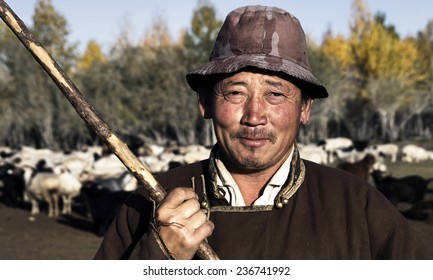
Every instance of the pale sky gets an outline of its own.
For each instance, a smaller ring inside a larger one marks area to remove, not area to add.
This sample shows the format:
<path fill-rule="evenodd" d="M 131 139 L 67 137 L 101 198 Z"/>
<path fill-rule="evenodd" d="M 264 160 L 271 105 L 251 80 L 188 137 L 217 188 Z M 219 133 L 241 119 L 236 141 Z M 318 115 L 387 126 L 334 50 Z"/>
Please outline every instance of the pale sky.
<path fill-rule="evenodd" d="M 94 39 L 106 50 L 110 48 L 119 36 L 124 25 L 128 26 L 132 31 L 131 37 L 140 40 L 153 21 L 158 15 L 163 17 L 167 23 L 174 40 L 178 35 L 181 29 L 189 28 L 194 8 L 197 7 L 198 0 L 129 0 L 115 1 L 93 0 L 81 1 L 52 0 L 55 9 L 67 19 L 71 34 L 69 39 L 73 42 L 79 42 L 80 49 L 84 49 L 88 41 Z M 265 1 L 247 0 L 209 0 L 215 7 L 219 18 L 223 20 L 228 12 L 238 7 L 251 4 L 256 4 L 280 7 L 290 12 L 300 20 L 305 31 L 316 41 L 320 41 L 323 35 L 329 28 L 335 33 L 347 34 L 351 12 L 352 0 L 269 0 Z M 433 0 L 363 0 L 373 14 L 379 11 L 386 13 L 386 23 L 395 25 L 398 33 L 403 37 L 414 35 L 419 31 L 424 29 L 428 21 L 433 19 Z M 37 0 L 6 0 L 6 2 L 26 24 L 31 25 L 31 20 Z"/>

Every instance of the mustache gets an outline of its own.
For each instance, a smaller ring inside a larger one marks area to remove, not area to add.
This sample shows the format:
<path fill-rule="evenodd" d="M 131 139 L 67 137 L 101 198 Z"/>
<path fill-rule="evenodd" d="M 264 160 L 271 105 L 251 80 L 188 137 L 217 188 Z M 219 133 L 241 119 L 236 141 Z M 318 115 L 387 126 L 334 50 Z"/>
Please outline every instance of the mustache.
<path fill-rule="evenodd" d="M 270 140 L 270 142 L 274 144 L 276 142 L 277 138 L 276 134 L 272 131 L 271 131 L 264 129 L 254 128 L 256 129 L 252 130 L 246 128 L 242 128 L 230 134 L 231 140 L 235 140 L 239 138 L 258 139 L 266 139 Z"/>

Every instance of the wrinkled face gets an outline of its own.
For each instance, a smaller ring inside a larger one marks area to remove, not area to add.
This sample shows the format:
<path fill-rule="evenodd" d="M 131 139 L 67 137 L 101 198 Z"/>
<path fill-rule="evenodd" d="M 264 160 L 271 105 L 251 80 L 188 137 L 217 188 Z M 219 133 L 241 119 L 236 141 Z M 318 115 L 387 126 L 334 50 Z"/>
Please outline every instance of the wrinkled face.
<path fill-rule="evenodd" d="M 309 117 L 312 100 L 302 102 L 300 90 L 293 84 L 288 81 L 270 73 L 240 72 L 218 82 L 215 87 L 215 91 L 212 102 L 206 102 L 200 99 L 200 110 L 203 117 L 212 118 L 219 145 L 226 160 L 226 164 L 230 171 L 248 172 L 266 169 L 281 165 L 289 155 L 296 137 L 300 123 L 307 124 Z"/>

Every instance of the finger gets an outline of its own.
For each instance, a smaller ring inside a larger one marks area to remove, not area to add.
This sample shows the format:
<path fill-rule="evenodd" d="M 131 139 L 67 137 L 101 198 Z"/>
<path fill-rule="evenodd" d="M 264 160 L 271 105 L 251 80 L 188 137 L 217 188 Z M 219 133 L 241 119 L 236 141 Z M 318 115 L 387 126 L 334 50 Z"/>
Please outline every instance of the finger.
<path fill-rule="evenodd" d="M 197 200 L 197 194 L 190 188 L 175 188 L 167 195 L 162 204 L 166 207 L 172 209 L 176 208 L 185 201 L 191 199 L 196 198 Z"/>
<path fill-rule="evenodd" d="M 183 221 L 183 222 L 190 231 L 194 231 L 196 230 L 205 223 L 207 222 L 207 217 L 205 213 L 203 211 L 199 210 L 192 215 L 188 219 Z"/>
<path fill-rule="evenodd" d="M 199 227 L 193 231 L 189 229 L 189 228 L 182 224 L 177 223 L 173 226 L 179 234 L 175 239 L 178 246 L 188 250 L 193 249 L 196 251 L 200 243 L 202 243 L 205 239 L 211 235 L 214 229 L 214 225 L 212 221 L 207 221 Z"/>
<path fill-rule="evenodd" d="M 211 235 L 215 227 L 215 226 L 212 221 L 208 220 L 195 230 L 192 234 L 192 238 L 195 240 L 200 241 L 196 243 L 198 244 L 200 243 L 204 240 Z"/>
<path fill-rule="evenodd" d="M 175 222 L 185 224 L 193 224 L 195 229 L 196 226 L 198 226 L 197 223 L 198 222 L 192 223 L 192 221 L 201 215 L 204 217 L 206 217 L 204 213 L 201 211 L 199 202 L 195 198 L 185 201 L 177 207 L 172 209 L 167 207 L 163 206 L 158 209 L 156 214 L 157 220 L 162 222 L 169 223 Z M 197 216 L 194 219 L 193 216 Z"/>
<path fill-rule="evenodd" d="M 182 223 L 193 215 L 198 211 L 200 211 L 200 205 L 197 199 L 197 195 L 190 189 L 184 188 L 180 188 L 182 189 L 177 189 L 170 193 L 170 196 L 167 196 L 167 200 L 162 203 L 158 208 L 156 215 L 157 220 L 162 221 L 167 223 L 174 222 L 178 222 Z"/>
<path fill-rule="evenodd" d="M 192 216 L 198 212 L 201 212 L 200 204 L 196 198 L 195 198 L 190 199 L 185 201 L 176 208 L 171 210 L 173 210 L 175 214 L 175 218 L 178 220 L 183 220 L 191 218 Z"/>

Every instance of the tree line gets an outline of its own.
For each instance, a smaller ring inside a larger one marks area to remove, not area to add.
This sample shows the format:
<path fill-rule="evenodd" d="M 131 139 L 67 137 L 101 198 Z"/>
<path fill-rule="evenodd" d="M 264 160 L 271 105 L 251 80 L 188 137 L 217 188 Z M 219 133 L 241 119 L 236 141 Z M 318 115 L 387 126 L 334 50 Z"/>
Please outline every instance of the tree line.
<path fill-rule="evenodd" d="M 199 116 L 195 94 L 189 88 L 185 79 L 185 74 L 207 61 L 222 20 L 216 17 L 216 8 L 208 0 L 199 1 L 193 12 L 190 27 L 173 40 L 162 17 L 156 17 L 139 42 L 133 44 L 127 29 L 117 38 L 113 47 L 105 54 L 97 41 L 89 41 L 83 54 L 78 52 L 78 44 L 68 41 L 69 30 L 67 20 L 55 9 L 50 0 L 39 0 L 36 5 L 30 28 L 42 44 L 68 74 L 83 94 L 115 131 L 128 141 L 146 141 L 164 145 L 175 143 L 180 145 L 193 144 L 211 145 L 213 140 L 211 123 Z M 320 42 L 308 41 L 309 60 L 313 71 L 328 89 L 330 95 L 327 99 L 315 101 L 310 124 L 300 129 L 299 140 L 303 142 L 313 142 L 327 137 L 346 136 L 356 140 L 395 141 L 417 138 L 431 139 L 433 124 L 427 121 L 433 117 L 433 20 L 427 23 L 425 28 L 412 37 L 401 38 L 393 26 L 387 23 L 385 13 L 372 15 L 362 0 L 353 0 L 349 35 L 333 34 L 330 29 Z M 0 26 L 0 144 L 15 147 L 25 145 L 54 148 L 71 149 L 100 142 L 97 136 L 87 128 L 53 83 L 3 22 Z"/>

